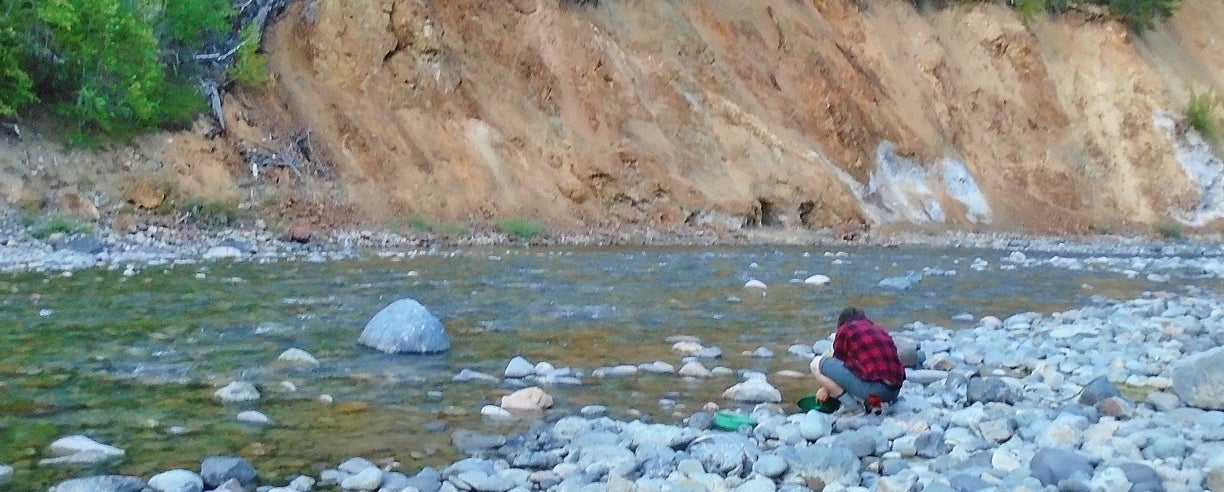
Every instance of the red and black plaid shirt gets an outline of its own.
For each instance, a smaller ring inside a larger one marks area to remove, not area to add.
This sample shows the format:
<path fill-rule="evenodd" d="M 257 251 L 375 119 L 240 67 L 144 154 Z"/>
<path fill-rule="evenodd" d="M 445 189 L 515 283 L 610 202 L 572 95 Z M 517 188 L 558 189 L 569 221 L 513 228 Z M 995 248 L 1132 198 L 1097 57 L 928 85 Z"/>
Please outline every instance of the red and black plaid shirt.
<path fill-rule="evenodd" d="M 873 382 L 881 382 L 888 385 L 900 387 L 905 378 L 905 373 L 892 338 L 887 332 L 869 320 L 861 319 L 851 321 L 838 328 L 834 341 L 834 357 L 842 361 L 853 374 L 864 381 Z"/>

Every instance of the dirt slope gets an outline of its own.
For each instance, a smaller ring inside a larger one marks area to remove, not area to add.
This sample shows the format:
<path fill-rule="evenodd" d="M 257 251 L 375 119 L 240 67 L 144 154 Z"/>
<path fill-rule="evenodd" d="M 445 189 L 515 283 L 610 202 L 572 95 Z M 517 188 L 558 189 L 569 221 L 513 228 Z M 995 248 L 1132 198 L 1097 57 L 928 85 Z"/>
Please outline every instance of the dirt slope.
<path fill-rule="evenodd" d="M 1211 20 L 1223 5 L 1219 0 L 1186 0 L 1175 18 L 1139 38 L 1114 22 L 1074 15 L 1024 24 L 1002 5 L 983 5 L 920 13 L 904 1 L 794 0 L 731 1 L 605 0 L 597 7 L 562 6 L 555 0 L 472 1 L 386 0 L 366 1 L 300 0 L 280 17 L 263 41 L 273 75 L 266 89 L 227 96 L 225 132 L 203 122 L 194 131 L 156 136 L 98 158 L 88 182 L 29 179 L 26 154 L 55 155 L 60 151 L 24 138 L 0 155 L 0 189 L 7 198 L 87 194 L 104 212 L 120 208 L 139 172 L 159 171 L 157 183 L 172 194 L 230 198 L 284 213 L 301 213 L 303 203 L 349 220 L 381 225 L 411 217 L 430 221 L 479 223 L 504 218 L 535 218 L 560 229 L 609 224 L 828 227 L 909 227 L 1076 233 L 1096 229 L 1143 228 L 1175 220 L 1220 231 L 1221 164 L 1178 120 L 1191 93 L 1224 86 L 1224 41 Z"/>

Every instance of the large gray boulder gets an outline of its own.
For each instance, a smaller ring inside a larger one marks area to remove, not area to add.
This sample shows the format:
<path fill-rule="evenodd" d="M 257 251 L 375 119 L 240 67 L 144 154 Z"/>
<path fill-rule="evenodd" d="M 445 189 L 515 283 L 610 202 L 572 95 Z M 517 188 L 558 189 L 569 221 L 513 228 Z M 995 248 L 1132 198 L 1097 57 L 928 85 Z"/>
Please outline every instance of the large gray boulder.
<path fill-rule="evenodd" d="M 1188 406 L 1212 410 L 1224 410 L 1224 347 L 1217 347 L 1212 349 L 1182 358 L 1171 365 L 1173 388 L 1178 397 Z"/>
<path fill-rule="evenodd" d="M 367 324 L 359 339 L 359 344 L 387 353 L 395 354 L 402 353 L 435 353 L 449 350 L 450 342 L 441 322 L 421 304 L 411 299 L 402 299 L 396 301 L 379 311 Z"/>

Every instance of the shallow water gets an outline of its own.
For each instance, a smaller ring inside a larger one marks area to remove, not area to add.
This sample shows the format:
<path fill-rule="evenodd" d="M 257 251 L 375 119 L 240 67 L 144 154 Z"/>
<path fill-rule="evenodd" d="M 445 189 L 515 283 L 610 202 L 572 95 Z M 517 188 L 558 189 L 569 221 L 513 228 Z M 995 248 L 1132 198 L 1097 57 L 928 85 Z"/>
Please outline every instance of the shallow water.
<path fill-rule="evenodd" d="M 452 432 L 460 428 L 492 433 L 513 431 L 517 425 L 483 423 L 478 411 L 509 391 L 483 383 L 452 383 L 450 378 L 466 367 L 498 376 L 515 354 L 588 373 L 596 367 L 662 361 L 681 366 L 666 337 L 690 334 L 724 350 L 718 365 L 771 372 L 783 369 L 806 371 L 807 362 L 787 356 L 788 346 L 826 337 L 838 310 L 849 304 L 861 306 L 884 326 L 894 328 L 917 320 L 952 328 L 972 323 L 951 321 L 954 314 L 1007 316 L 1028 310 L 1046 313 L 1082 306 L 1094 295 L 1127 300 L 1146 290 L 1176 290 L 1195 279 L 1156 284 L 1110 272 L 1041 267 L 1006 270 L 1006 251 L 920 248 L 844 248 L 844 256 L 826 256 L 824 248 L 760 248 L 706 249 L 506 249 L 323 263 L 286 262 L 271 264 L 228 263 L 148 269 L 131 277 L 103 270 L 80 271 L 69 277 L 19 274 L 0 276 L 0 462 L 15 466 L 14 490 L 44 488 L 66 478 L 105 472 L 144 476 L 178 466 L 198 471 L 199 460 L 211 454 L 238 454 L 252 461 L 265 483 L 283 484 L 287 476 L 318 473 L 352 455 L 397 461 L 406 473 L 455 460 Z M 562 412 L 587 404 L 607 405 L 614 416 L 675 422 L 711 401 L 725 405 L 720 392 L 736 382 L 732 376 L 691 383 L 673 375 L 643 375 L 602 380 L 586 377 L 581 387 L 547 387 Z M 365 322 L 382 307 L 403 296 L 417 299 L 442 320 L 453 342 L 449 354 L 427 356 L 389 356 L 355 345 Z M 91 470 L 36 467 L 48 443 L 67 434 L 82 434 L 127 450 L 126 458 Z M 264 398 L 248 405 L 223 405 L 212 396 L 215 389 L 237 378 L 256 383 Z M 907 291 L 877 287 L 879 280 L 927 268 L 952 275 L 928 275 Z M 281 351 L 296 346 L 322 361 L 316 369 L 289 368 L 275 362 Z M 262 430 L 237 423 L 234 416 L 246 408 L 264 412 L 276 425 Z M 790 402 L 809 392 L 810 380 L 770 379 Z M 757 360 L 742 354 L 764 345 L 778 356 Z M 806 285 L 801 281 L 814 273 L 830 276 L 829 286 Z M 753 278 L 769 284 L 765 291 L 743 288 Z M 985 272 L 969 269 L 976 257 L 990 263 Z M 294 383 L 296 392 L 278 388 L 282 380 Z M 321 394 L 332 395 L 334 404 L 319 402 Z"/>

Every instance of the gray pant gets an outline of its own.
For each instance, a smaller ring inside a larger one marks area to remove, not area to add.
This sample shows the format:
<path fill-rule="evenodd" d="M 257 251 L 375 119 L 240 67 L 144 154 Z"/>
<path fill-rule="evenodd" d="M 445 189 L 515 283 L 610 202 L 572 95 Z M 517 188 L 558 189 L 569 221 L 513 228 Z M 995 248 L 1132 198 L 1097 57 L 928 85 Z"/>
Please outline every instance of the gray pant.
<path fill-rule="evenodd" d="M 900 387 L 893 387 L 881 382 L 868 382 L 857 377 L 846 367 L 842 361 L 832 357 L 823 357 L 820 363 L 820 372 L 843 388 L 847 393 L 861 400 L 866 400 L 870 394 L 875 394 L 884 402 L 892 402 L 896 400 L 900 391 Z"/>

